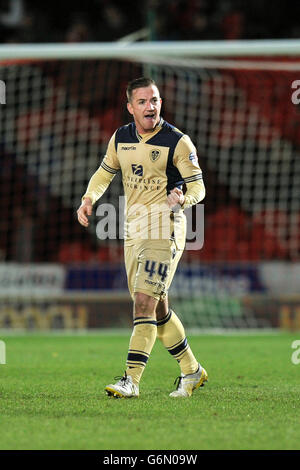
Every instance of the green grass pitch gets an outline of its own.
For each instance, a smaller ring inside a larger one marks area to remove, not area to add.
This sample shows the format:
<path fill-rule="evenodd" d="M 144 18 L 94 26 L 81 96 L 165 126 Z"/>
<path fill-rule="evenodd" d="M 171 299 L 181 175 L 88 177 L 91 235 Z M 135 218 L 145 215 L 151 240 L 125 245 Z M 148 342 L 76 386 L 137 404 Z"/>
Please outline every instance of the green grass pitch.
<path fill-rule="evenodd" d="M 141 382 L 139 399 L 113 399 L 104 395 L 104 387 L 124 371 L 129 335 L 106 334 L 68 335 L 49 334 L 45 335 L 2 335 L 1 339 L 5 341 L 7 363 L 0 366 L 0 391 L 1 449 L 60 449 L 133 450 L 270 449 L 300 449 L 300 366 L 292 363 L 292 342 L 300 337 L 300 333 L 263 334 L 207 335 L 189 336 L 189 341 L 195 354 L 209 372 L 209 382 L 187 399 L 171 399 L 168 394 L 173 390 L 173 381 L 179 373 L 178 364 L 164 349 L 160 343 L 156 343 Z"/>

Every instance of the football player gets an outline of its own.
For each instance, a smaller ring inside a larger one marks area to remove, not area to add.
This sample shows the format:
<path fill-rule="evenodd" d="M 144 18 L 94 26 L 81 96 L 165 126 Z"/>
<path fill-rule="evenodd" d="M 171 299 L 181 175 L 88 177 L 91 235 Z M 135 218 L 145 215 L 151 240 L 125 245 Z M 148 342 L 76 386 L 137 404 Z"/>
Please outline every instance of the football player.
<path fill-rule="evenodd" d="M 207 373 L 195 357 L 188 343 L 182 322 L 168 304 L 168 291 L 185 246 L 186 232 L 186 218 L 183 210 L 199 202 L 205 197 L 205 189 L 195 147 L 189 137 L 163 119 L 160 114 L 162 101 L 158 88 L 152 79 L 143 77 L 131 81 L 127 88 L 127 108 L 134 121 L 117 129 L 110 139 L 106 153 L 99 168 L 91 178 L 77 213 L 79 221 L 84 227 L 88 226 L 93 205 L 102 196 L 117 172 L 121 171 L 126 203 L 124 254 L 129 290 L 133 300 L 133 329 L 129 344 L 125 373 L 116 383 L 107 385 L 105 389 L 108 395 L 127 398 L 139 396 L 139 383 L 157 336 L 169 352 L 178 362 L 181 374 L 177 382 L 177 388 L 169 396 L 174 397 L 188 397 L 208 379 Z M 184 183 L 186 187 L 185 195 L 183 191 Z"/>

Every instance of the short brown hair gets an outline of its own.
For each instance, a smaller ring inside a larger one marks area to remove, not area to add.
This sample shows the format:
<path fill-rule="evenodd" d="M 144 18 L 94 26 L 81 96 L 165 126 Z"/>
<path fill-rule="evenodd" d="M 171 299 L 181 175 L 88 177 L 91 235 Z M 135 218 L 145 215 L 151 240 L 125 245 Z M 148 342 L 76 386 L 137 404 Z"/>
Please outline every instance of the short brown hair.
<path fill-rule="evenodd" d="M 134 89 L 147 87 L 152 85 L 157 86 L 153 79 L 146 77 L 140 77 L 129 82 L 127 86 L 126 93 L 128 101 L 130 102 L 132 98 L 132 93 Z"/>

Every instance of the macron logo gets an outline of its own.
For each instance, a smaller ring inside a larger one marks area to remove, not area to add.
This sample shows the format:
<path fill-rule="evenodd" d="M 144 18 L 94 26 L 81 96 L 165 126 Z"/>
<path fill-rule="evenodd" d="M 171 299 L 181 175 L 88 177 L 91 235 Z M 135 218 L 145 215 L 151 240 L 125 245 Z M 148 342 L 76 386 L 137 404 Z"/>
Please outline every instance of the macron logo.
<path fill-rule="evenodd" d="M 132 150 L 136 150 L 136 146 L 123 146 L 122 145 L 121 150 L 127 150 L 125 151 Z"/>

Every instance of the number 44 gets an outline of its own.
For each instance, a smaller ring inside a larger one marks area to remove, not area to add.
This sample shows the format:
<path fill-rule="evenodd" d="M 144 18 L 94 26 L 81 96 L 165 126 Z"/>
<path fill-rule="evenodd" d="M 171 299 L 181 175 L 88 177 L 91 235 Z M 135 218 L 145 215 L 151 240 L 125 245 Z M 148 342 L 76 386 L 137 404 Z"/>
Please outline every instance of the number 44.
<path fill-rule="evenodd" d="M 146 271 L 151 279 L 156 272 L 156 261 L 154 261 L 146 260 L 145 267 L 145 273 Z M 168 269 L 168 265 L 159 262 L 157 274 L 161 276 L 161 280 L 163 283 L 166 277 L 167 277 Z"/>

